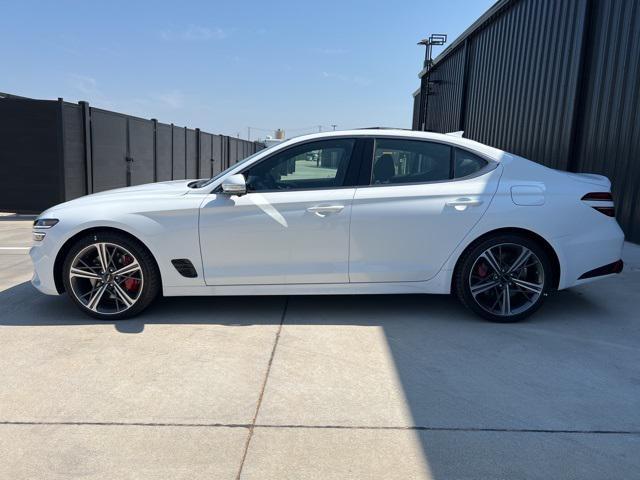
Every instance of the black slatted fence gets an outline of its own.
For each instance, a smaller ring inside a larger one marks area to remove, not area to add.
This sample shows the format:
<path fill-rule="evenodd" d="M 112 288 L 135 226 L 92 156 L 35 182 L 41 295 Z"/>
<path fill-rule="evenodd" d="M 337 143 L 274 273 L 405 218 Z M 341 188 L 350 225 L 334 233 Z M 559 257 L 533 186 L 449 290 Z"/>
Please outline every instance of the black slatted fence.
<path fill-rule="evenodd" d="M 75 104 L 62 101 L 37 100 L 12 97 L 0 98 L 0 210 L 22 212 L 39 212 L 55 204 L 88 194 L 116 188 L 174 179 L 207 178 L 263 148 L 262 144 L 173 125 L 91 107 L 85 102 Z"/>

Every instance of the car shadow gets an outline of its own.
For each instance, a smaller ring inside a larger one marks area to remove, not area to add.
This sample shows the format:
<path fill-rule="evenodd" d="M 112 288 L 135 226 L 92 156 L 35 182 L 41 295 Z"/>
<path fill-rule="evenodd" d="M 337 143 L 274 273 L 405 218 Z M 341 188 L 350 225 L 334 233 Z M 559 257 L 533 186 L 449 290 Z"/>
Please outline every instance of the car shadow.
<path fill-rule="evenodd" d="M 214 324 L 232 326 L 242 326 L 279 323 L 279 316 L 269 317 L 262 315 L 264 311 L 281 308 L 285 301 L 285 296 L 166 297 L 159 298 L 139 316 L 128 320 L 98 320 L 84 314 L 65 295 L 57 296 L 42 295 L 27 281 L 0 292 L 0 325 L 27 326 L 52 326 L 104 324 L 111 324 L 121 333 L 142 333 L 146 324 Z M 446 322 L 482 325 L 488 328 L 499 325 L 488 323 L 463 308 L 452 295 L 351 295 L 317 296 L 310 295 L 289 297 L 309 313 L 302 316 L 311 324 L 384 326 L 400 318 L 407 317 L 424 326 Z M 539 325 L 557 321 L 563 310 L 573 312 L 572 317 L 579 317 L 581 312 L 592 314 L 599 307 L 579 292 L 564 291 L 553 294 L 544 305 L 543 310 L 530 319 L 518 324 L 523 325 L 532 322 Z"/>
<path fill-rule="evenodd" d="M 41 295 L 26 281 L 0 293 L 0 326 L 34 327 L 112 324 L 118 332 L 128 335 L 142 334 L 146 325 L 170 324 L 178 326 L 204 324 L 228 326 L 278 325 L 284 305 L 288 302 L 284 325 L 377 327 L 383 331 L 389 354 L 411 418 L 411 428 L 420 442 L 425 460 L 434 479 L 451 477 L 453 462 L 467 462 L 462 471 L 474 471 L 475 463 L 503 455 L 507 472 L 517 468 L 522 450 L 541 452 L 540 440 L 519 439 L 520 450 L 509 453 L 509 443 L 496 435 L 530 430 L 567 431 L 640 427 L 640 410 L 624 399 L 640 398 L 640 385 L 627 384 L 625 380 L 638 363 L 638 349 L 619 344 L 621 336 L 633 334 L 629 326 L 634 319 L 618 318 L 601 296 L 589 294 L 580 289 L 558 292 L 528 321 L 515 324 L 488 323 L 467 311 L 450 295 L 393 295 L 258 297 L 197 297 L 161 298 L 139 317 L 124 321 L 101 321 L 85 316 L 66 298 Z M 466 442 L 472 449 L 472 453 L 458 457 L 456 451 Z M 487 444 L 478 451 L 478 441 L 468 435 L 484 435 Z M 570 441 L 553 448 L 568 448 Z M 360 375 L 357 369 L 343 375 Z"/>

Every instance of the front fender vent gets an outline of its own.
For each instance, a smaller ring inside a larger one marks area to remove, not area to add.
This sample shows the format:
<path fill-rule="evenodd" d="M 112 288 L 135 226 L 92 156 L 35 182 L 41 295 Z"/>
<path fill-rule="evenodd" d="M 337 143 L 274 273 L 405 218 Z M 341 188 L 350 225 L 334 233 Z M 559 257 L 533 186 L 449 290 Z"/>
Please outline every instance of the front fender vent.
<path fill-rule="evenodd" d="M 171 261 L 173 265 L 180 274 L 185 277 L 190 278 L 196 278 L 198 275 L 196 270 L 192 262 L 188 259 L 173 259 Z"/>

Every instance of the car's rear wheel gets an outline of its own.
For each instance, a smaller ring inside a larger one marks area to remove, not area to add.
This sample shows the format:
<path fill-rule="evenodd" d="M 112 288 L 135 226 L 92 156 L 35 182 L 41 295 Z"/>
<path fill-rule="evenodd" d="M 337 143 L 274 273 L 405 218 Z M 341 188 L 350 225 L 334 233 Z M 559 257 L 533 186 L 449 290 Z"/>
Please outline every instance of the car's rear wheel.
<path fill-rule="evenodd" d="M 105 232 L 90 234 L 78 240 L 69 250 L 63 266 L 63 279 L 66 291 L 75 304 L 87 314 L 102 320 L 122 319 L 131 317 L 141 312 L 154 300 L 160 290 L 160 278 L 156 264 L 148 250 L 138 242 L 118 233 Z"/>
<path fill-rule="evenodd" d="M 553 273 L 548 255 L 536 241 L 524 236 L 512 234 L 494 236 L 478 243 L 465 252 L 459 262 L 455 276 L 455 290 L 463 304 L 486 319 L 496 322 L 515 322 L 523 319 L 535 312 L 542 304 L 553 283 Z"/>

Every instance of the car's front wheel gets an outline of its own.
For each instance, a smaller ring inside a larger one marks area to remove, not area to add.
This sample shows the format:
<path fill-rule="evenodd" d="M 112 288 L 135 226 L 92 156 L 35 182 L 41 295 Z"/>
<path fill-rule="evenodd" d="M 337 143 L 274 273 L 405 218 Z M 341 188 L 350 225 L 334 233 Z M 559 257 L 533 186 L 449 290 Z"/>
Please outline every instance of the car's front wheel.
<path fill-rule="evenodd" d="M 488 320 L 496 322 L 515 322 L 523 319 L 535 312 L 542 304 L 553 283 L 553 273 L 548 255 L 536 241 L 524 236 L 512 234 L 494 236 L 478 243 L 464 253 L 459 262 L 455 276 L 455 288 L 457 295 L 464 305 Z"/>
<path fill-rule="evenodd" d="M 139 243 L 122 234 L 107 232 L 99 232 L 82 237 L 72 246 L 67 255 L 63 267 L 63 279 L 66 291 L 75 304 L 87 314 L 102 320 L 129 318 L 139 313 L 153 301 L 160 289 L 160 276 L 154 260 L 146 248 Z"/>

